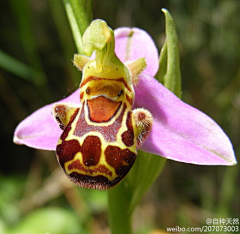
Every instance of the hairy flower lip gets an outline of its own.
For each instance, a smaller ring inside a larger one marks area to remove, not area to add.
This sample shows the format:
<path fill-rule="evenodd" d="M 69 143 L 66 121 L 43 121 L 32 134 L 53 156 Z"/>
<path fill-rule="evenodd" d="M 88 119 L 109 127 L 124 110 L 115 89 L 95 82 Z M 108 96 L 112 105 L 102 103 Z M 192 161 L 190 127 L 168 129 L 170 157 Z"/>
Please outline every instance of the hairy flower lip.
<path fill-rule="evenodd" d="M 163 86 L 153 77 L 156 73 L 158 69 L 158 53 L 155 44 L 147 33 L 140 29 L 134 28 L 121 28 L 115 30 L 116 46 L 116 54 L 122 61 L 135 60 L 141 57 L 145 57 L 147 62 L 147 67 L 144 72 L 140 75 L 140 83 L 135 87 L 136 94 L 135 107 L 144 107 L 148 109 L 152 112 L 154 119 L 154 124 L 150 134 L 140 149 L 152 153 L 157 154 L 166 158 L 182 162 L 203 165 L 232 165 L 237 164 L 231 143 L 228 138 L 222 130 L 212 119 L 193 107 L 183 102 Z M 17 144 L 24 144 L 30 147 L 47 150 L 55 150 L 61 131 L 51 114 L 52 107 L 54 103 L 41 108 L 22 121 L 17 127 L 14 133 L 14 142 Z M 79 94 L 79 89 L 72 94 L 59 102 L 77 105 L 80 105 Z M 144 50 L 146 44 L 148 44 L 149 50 Z"/>

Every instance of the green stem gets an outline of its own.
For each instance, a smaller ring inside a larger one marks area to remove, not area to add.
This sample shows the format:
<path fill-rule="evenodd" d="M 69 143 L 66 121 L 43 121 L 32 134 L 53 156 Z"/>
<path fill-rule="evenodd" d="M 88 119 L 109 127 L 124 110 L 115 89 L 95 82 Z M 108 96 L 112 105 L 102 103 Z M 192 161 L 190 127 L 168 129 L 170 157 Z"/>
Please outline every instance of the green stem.
<path fill-rule="evenodd" d="M 109 223 L 111 231 L 112 234 L 132 234 L 131 220 L 132 214 L 130 213 L 129 206 L 130 197 L 127 192 L 127 190 L 125 184 L 125 180 L 118 185 L 112 189 L 108 191 L 108 211 Z"/>
<path fill-rule="evenodd" d="M 63 0 L 63 1 L 67 15 L 73 35 L 74 40 L 79 54 L 84 54 L 83 46 L 82 41 L 82 36 L 84 32 L 89 24 L 89 20 L 86 14 L 83 0 Z"/>
<path fill-rule="evenodd" d="M 152 185 L 156 179 L 161 173 L 163 169 L 167 159 L 157 156 L 148 154 L 140 151 L 137 159 L 133 167 L 125 179 L 118 185 L 112 189 L 108 191 L 109 219 L 109 223 L 112 233 L 113 234 L 120 234 L 122 233 L 131 234 L 132 232 L 131 226 L 132 214 L 135 208 L 143 196 L 146 192 Z"/>
<path fill-rule="evenodd" d="M 83 35 L 83 34 L 88 26 L 89 26 L 90 22 L 89 23 L 89 18 L 85 9 L 85 0 L 65 0 L 63 1 L 68 1 L 71 5 L 75 16 L 78 27 L 80 31 L 81 35 Z M 91 2 L 91 0 L 87 0 L 87 2 Z"/>

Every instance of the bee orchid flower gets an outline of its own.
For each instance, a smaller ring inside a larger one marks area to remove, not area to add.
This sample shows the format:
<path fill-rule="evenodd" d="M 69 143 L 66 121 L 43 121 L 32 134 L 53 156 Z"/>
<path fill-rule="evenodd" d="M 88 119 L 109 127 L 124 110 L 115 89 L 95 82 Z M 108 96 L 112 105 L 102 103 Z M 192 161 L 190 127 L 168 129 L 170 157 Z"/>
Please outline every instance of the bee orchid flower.
<path fill-rule="evenodd" d="M 125 27 L 114 30 L 115 45 L 111 44 L 110 50 L 115 48 L 115 53 L 118 58 L 130 72 L 133 80 L 135 96 L 133 99 L 133 109 L 139 108 L 148 110 L 151 114 L 153 119 L 151 130 L 138 149 L 170 159 L 181 162 L 203 165 L 235 165 L 236 161 L 232 145 L 229 139 L 217 123 L 204 113 L 189 105 L 181 100 L 154 78 L 159 68 L 159 55 L 155 44 L 151 37 L 144 31 L 138 28 L 130 28 Z M 62 104 L 72 106 L 80 108 L 82 104 L 80 100 L 81 87 L 69 96 L 57 102 L 45 106 L 36 111 L 21 122 L 17 127 L 14 133 L 14 142 L 17 144 L 23 144 L 30 147 L 38 149 L 55 151 L 59 143 L 59 139 L 63 131 L 56 122 L 53 109 Z M 83 56 L 81 61 L 77 61 L 78 57 L 75 57 L 75 63 L 81 67 L 81 62 L 89 64 L 95 60 L 94 56 L 86 57 Z M 96 51 L 96 64 L 103 63 L 104 57 L 99 57 L 100 55 Z M 141 64 L 140 58 L 145 58 L 146 66 Z M 57 117 L 60 119 L 60 124 L 64 124 L 61 118 L 62 111 Z M 86 48 L 90 50 L 89 55 L 91 55 L 91 48 Z M 109 53 L 108 49 L 103 53 Z M 131 63 L 134 61 L 140 61 L 137 63 Z M 63 114 L 67 114 L 66 110 Z M 96 141 L 91 142 L 96 144 Z M 86 62 L 83 61 L 85 57 Z"/>

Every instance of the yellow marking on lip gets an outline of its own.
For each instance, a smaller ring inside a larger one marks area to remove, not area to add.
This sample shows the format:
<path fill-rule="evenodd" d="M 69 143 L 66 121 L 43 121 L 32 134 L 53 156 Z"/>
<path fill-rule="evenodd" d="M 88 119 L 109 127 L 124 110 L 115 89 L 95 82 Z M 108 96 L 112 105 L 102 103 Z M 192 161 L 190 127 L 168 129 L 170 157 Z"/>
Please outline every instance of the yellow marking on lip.
<path fill-rule="evenodd" d="M 100 159 L 97 165 L 91 166 L 87 166 L 83 164 L 83 160 L 82 155 L 80 152 L 76 154 L 72 160 L 65 163 L 65 169 L 67 174 L 71 174 L 72 172 L 76 172 L 80 174 L 91 176 L 96 176 L 101 175 L 108 178 L 109 181 L 112 181 L 118 177 L 118 176 L 115 171 L 115 169 L 108 164 L 105 159 L 104 152 L 104 150 L 102 150 Z M 85 170 L 77 169 L 76 168 L 71 170 L 70 171 L 69 167 L 74 161 L 78 161 L 83 168 Z M 103 166 L 112 173 L 112 175 L 108 175 L 105 173 L 100 171 L 96 171 L 94 172 L 95 169 L 100 167 Z"/>

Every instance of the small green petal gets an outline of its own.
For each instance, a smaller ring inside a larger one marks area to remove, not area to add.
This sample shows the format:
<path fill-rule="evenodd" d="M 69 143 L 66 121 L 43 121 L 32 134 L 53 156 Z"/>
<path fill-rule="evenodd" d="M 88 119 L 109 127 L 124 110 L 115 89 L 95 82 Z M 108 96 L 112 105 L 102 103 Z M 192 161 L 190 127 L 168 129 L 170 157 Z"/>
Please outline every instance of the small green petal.
<path fill-rule="evenodd" d="M 90 62 L 90 58 L 86 56 L 78 54 L 75 54 L 73 60 L 74 65 L 79 69 L 77 70 L 83 71 L 84 66 L 89 62 Z"/>

